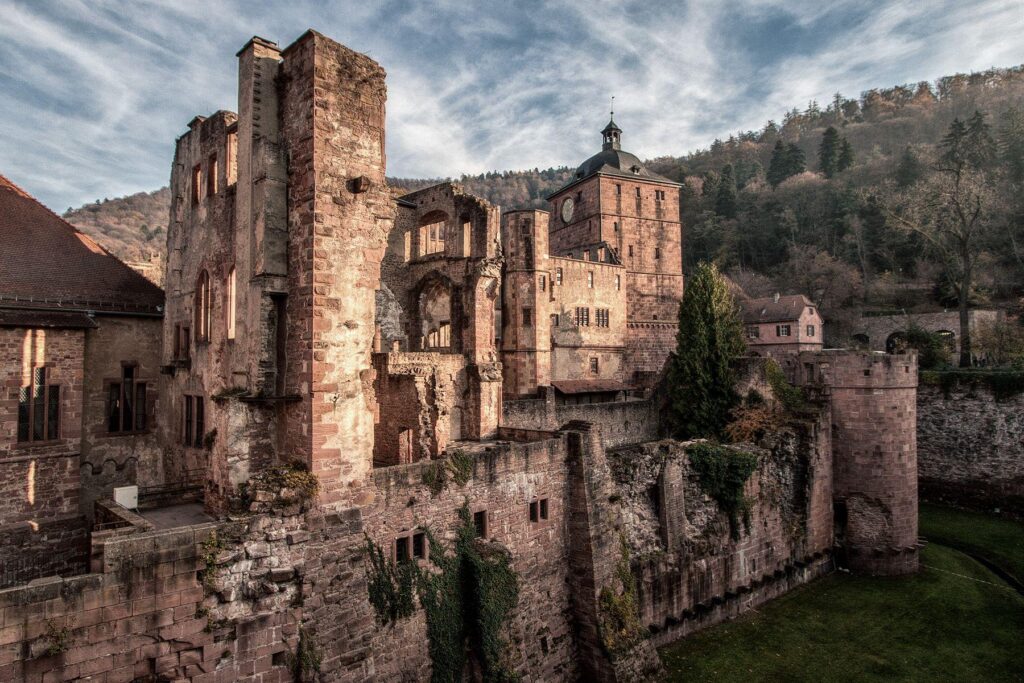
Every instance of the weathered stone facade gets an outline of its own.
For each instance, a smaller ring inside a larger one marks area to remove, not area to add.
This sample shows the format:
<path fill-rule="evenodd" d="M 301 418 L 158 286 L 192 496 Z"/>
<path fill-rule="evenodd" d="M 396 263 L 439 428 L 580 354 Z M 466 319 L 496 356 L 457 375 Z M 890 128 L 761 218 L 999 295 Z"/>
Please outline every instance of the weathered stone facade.
<path fill-rule="evenodd" d="M 917 428 L 919 479 L 922 498 L 990 509 L 996 507 L 1024 517 L 1024 395 L 1018 394 L 997 398 L 992 389 L 982 381 L 972 382 L 964 380 L 945 387 L 938 384 L 921 384 L 917 396 Z"/>
<path fill-rule="evenodd" d="M 618 147 L 618 127 L 604 129 L 606 150 L 581 166 L 579 177 L 551 198 L 561 225 L 553 230 L 544 211 L 506 213 L 446 183 L 394 200 L 384 182 L 384 71 L 373 61 L 310 30 L 286 49 L 256 37 L 239 52 L 239 110 L 195 118 L 177 144 L 171 186 L 166 308 L 159 359 L 138 360 L 138 377 L 148 383 L 159 366 L 159 391 L 152 402 L 162 460 L 145 455 L 141 437 L 114 456 L 90 422 L 89 467 L 135 461 L 136 478 L 183 490 L 196 486 L 214 522 L 155 529 L 151 520 L 98 499 L 92 532 L 54 577 L 0 591 L 0 679 L 279 681 L 316 677 L 324 681 L 425 680 L 437 669 L 430 612 L 405 586 L 408 608 L 388 614 L 371 588 L 380 577 L 373 556 L 390 568 L 430 569 L 466 531 L 459 509 L 471 516 L 474 547 L 507 559 L 519 593 L 500 629 L 509 644 L 500 659 L 523 680 L 642 681 L 660 667 L 651 634 L 663 641 L 743 610 L 832 568 L 833 500 L 847 504 L 839 530 L 852 565 L 870 572 L 897 573 L 916 567 L 916 529 L 913 426 L 914 358 L 865 359 L 855 354 L 803 355 L 785 368 L 814 397 L 815 412 L 754 449 L 759 467 L 744 489 L 753 501 L 750 529 L 734 539 L 721 534 L 728 515 L 699 490 L 683 444 L 657 440 L 661 402 L 652 385 L 674 345 L 676 314 L 683 286 L 677 185 L 651 174 Z M 71 387 L 107 381 L 122 344 L 111 339 L 111 357 L 87 372 L 82 369 L 82 334 L 69 330 L 65 370 Z M 460 676 L 481 679 L 485 658 L 472 646 Z M 78 504 L 56 499 L 42 506 L 55 520 Z M 771 383 L 754 369 L 744 381 L 763 388 Z M 863 516 L 860 499 L 883 512 Z M 135 334 L 143 341 L 154 332 L 148 323 Z M 14 357 L 0 367 L 19 371 Z"/>

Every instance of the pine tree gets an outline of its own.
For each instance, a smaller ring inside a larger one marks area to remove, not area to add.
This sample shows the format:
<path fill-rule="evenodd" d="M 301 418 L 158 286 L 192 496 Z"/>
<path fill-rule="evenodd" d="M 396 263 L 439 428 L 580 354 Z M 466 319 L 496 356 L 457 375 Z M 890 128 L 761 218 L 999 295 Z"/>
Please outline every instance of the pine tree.
<path fill-rule="evenodd" d="M 940 158 L 940 169 L 956 173 L 960 173 L 966 163 L 966 149 L 967 129 L 964 123 L 958 118 L 954 118 L 949 130 L 940 143 L 942 151 Z"/>
<path fill-rule="evenodd" d="M 828 178 L 832 178 L 838 170 L 838 166 L 840 141 L 837 130 L 833 126 L 829 126 L 823 133 L 819 149 L 819 170 Z"/>
<path fill-rule="evenodd" d="M 715 213 L 726 218 L 735 218 L 737 211 L 737 193 L 733 167 L 730 163 L 723 168 L 719 179 L 715 204 Z"/>
<path fill-rule="evenodd" d="M 922 176 L 924 172 L 923 166 L 909 145 L 905 149 L 897 168 L 895 178 L 898 185 L 903 188 L 909 187 L 915 184 Z"/>
<path fill-rule="evenodd" d="M 682 438 L 715 437 L 721 434 L 738 399 L 734 386 L 736 379 L 734 362 L 745 350 L 742 325 L 736 304 L 725 281 L 714 264 L 701 262 L 688 282 L 680 307 L 676 351 L 670 360 L 668 382 L 670 419 L 676 436 Z"/>
<path fill-rule="evenodd" d="M 1011 108 L 1002 115 L 1002 123 L 998 137 L 998 147 L 999 157 L 1007 167 L 1011 181 L 1018 183 L 1024 182 L 1024 112 L 1016 108 Z"/>
<path fill-rule="evenodd" d="M 780 137 L 775 142 L 767 174 L 767 179 L 773 188 L 779 185 L 787 177 L 787 163 L 786 148 Z"/>
<path fill-rule="evenodd" d="M 802 173 L 806 170 L 805 154 L 800 147 L 794 143 L 789 143 L 786 148 L 786 178 Z"/>
<path fill-rule="evenodd" d="M 967 123 L 966 141 L 967 145 L 967 161 L 976 168 L 985 168 L 996 158 L 996 146 L 991 134 L 990 126 L 985 121 L 984 114 L 976 110 Z"/>
<path fill-rule="evenodd" d="M 844 136 L 841 141 L 839 155 L 837 162 L 837 171 L 840 172 L 847 170 L 853 165 L 854 159 L 854 153 L 851 145 L 846 137 Z"/>

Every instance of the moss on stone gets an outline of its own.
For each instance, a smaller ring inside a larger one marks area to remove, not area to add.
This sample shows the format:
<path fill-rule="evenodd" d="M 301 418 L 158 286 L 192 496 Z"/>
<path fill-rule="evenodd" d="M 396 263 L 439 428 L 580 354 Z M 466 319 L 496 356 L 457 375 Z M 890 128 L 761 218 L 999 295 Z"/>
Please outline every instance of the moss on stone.
<path fill-rule="evenodd" d="M 615 569 L 614 582 L 619 585 L 602 586 L 599 595 L 599 622 L 602 644 L 612 659 L 618 659 L 624 656 L 648 635 L 640 622 L 636 583 L 631 570 L 629 549 L 624 537 L 620 537 L 620 556 Z"/>
<path fill-rule="evenodd" d="M 690 465 L 698 473 L 702 490 L 716 501 L 720 509 L 728 515 L 730 524 L 730 533 L 733 540 L 739 540 L 739 522 L 740 516 L 749 534 L 750 518 L 750 501 L 743 495 L 746 482 L 757 467 L 757 458 L 752 454 L 707 442 L 690 445 L 686 450 Z"/>

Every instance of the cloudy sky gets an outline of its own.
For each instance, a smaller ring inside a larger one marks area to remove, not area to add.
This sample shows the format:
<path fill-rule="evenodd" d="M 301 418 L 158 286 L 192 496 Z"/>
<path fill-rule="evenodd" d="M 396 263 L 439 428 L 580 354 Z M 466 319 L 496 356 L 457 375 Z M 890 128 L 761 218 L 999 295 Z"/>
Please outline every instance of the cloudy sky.
<path fill-rule="evenodd" d="M 926 80 L 953 73 L 1024 63 L 1024 0 L 850 0 L 752 0 L 535 2 L 371 0 L 348 2 L 230 2 L 179 0 L 0 0 L 0 171 L 58 211 L 95 199 L 154 189 L 167 184 L 174 141 L 194 115 L 236 108 L 236 52 L 254 33 L 287 46 L 309 26 L 379 61 L 388 71 L 388 147 L 390 176 L 439 177 L 486 171 L 576 164 L 596 150 L 612 94 L 625 148 L 643 157 L 689 152 L 737 130 L 754 128 L 813 98 L 826 103 L 834 91 L 853 97 L 868 88 Z"/>

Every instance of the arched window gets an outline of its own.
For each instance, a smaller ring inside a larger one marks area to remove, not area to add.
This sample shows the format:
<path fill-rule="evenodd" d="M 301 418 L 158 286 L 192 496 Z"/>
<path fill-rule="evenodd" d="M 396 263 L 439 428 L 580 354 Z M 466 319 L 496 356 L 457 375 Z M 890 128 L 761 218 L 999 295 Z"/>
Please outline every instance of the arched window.
<path fill-rule="evenodd" d="M 210 337 L 211 317 L 211 302 L 210 281 L 208 273 L 204 270 L 200 274 L 197 281 L 195 292 L 194 310 L 195 312 L 195 334 L 197 340 L 208 341 Z"/>
<path fill-rule="evenodd" d="M 236 272 L 233 266 L 228 274 L 226 290 L 226 303 L 225 307 L 226 315 L 226 323 L 227 339 L 235 339 L 236 311 Z"/>

